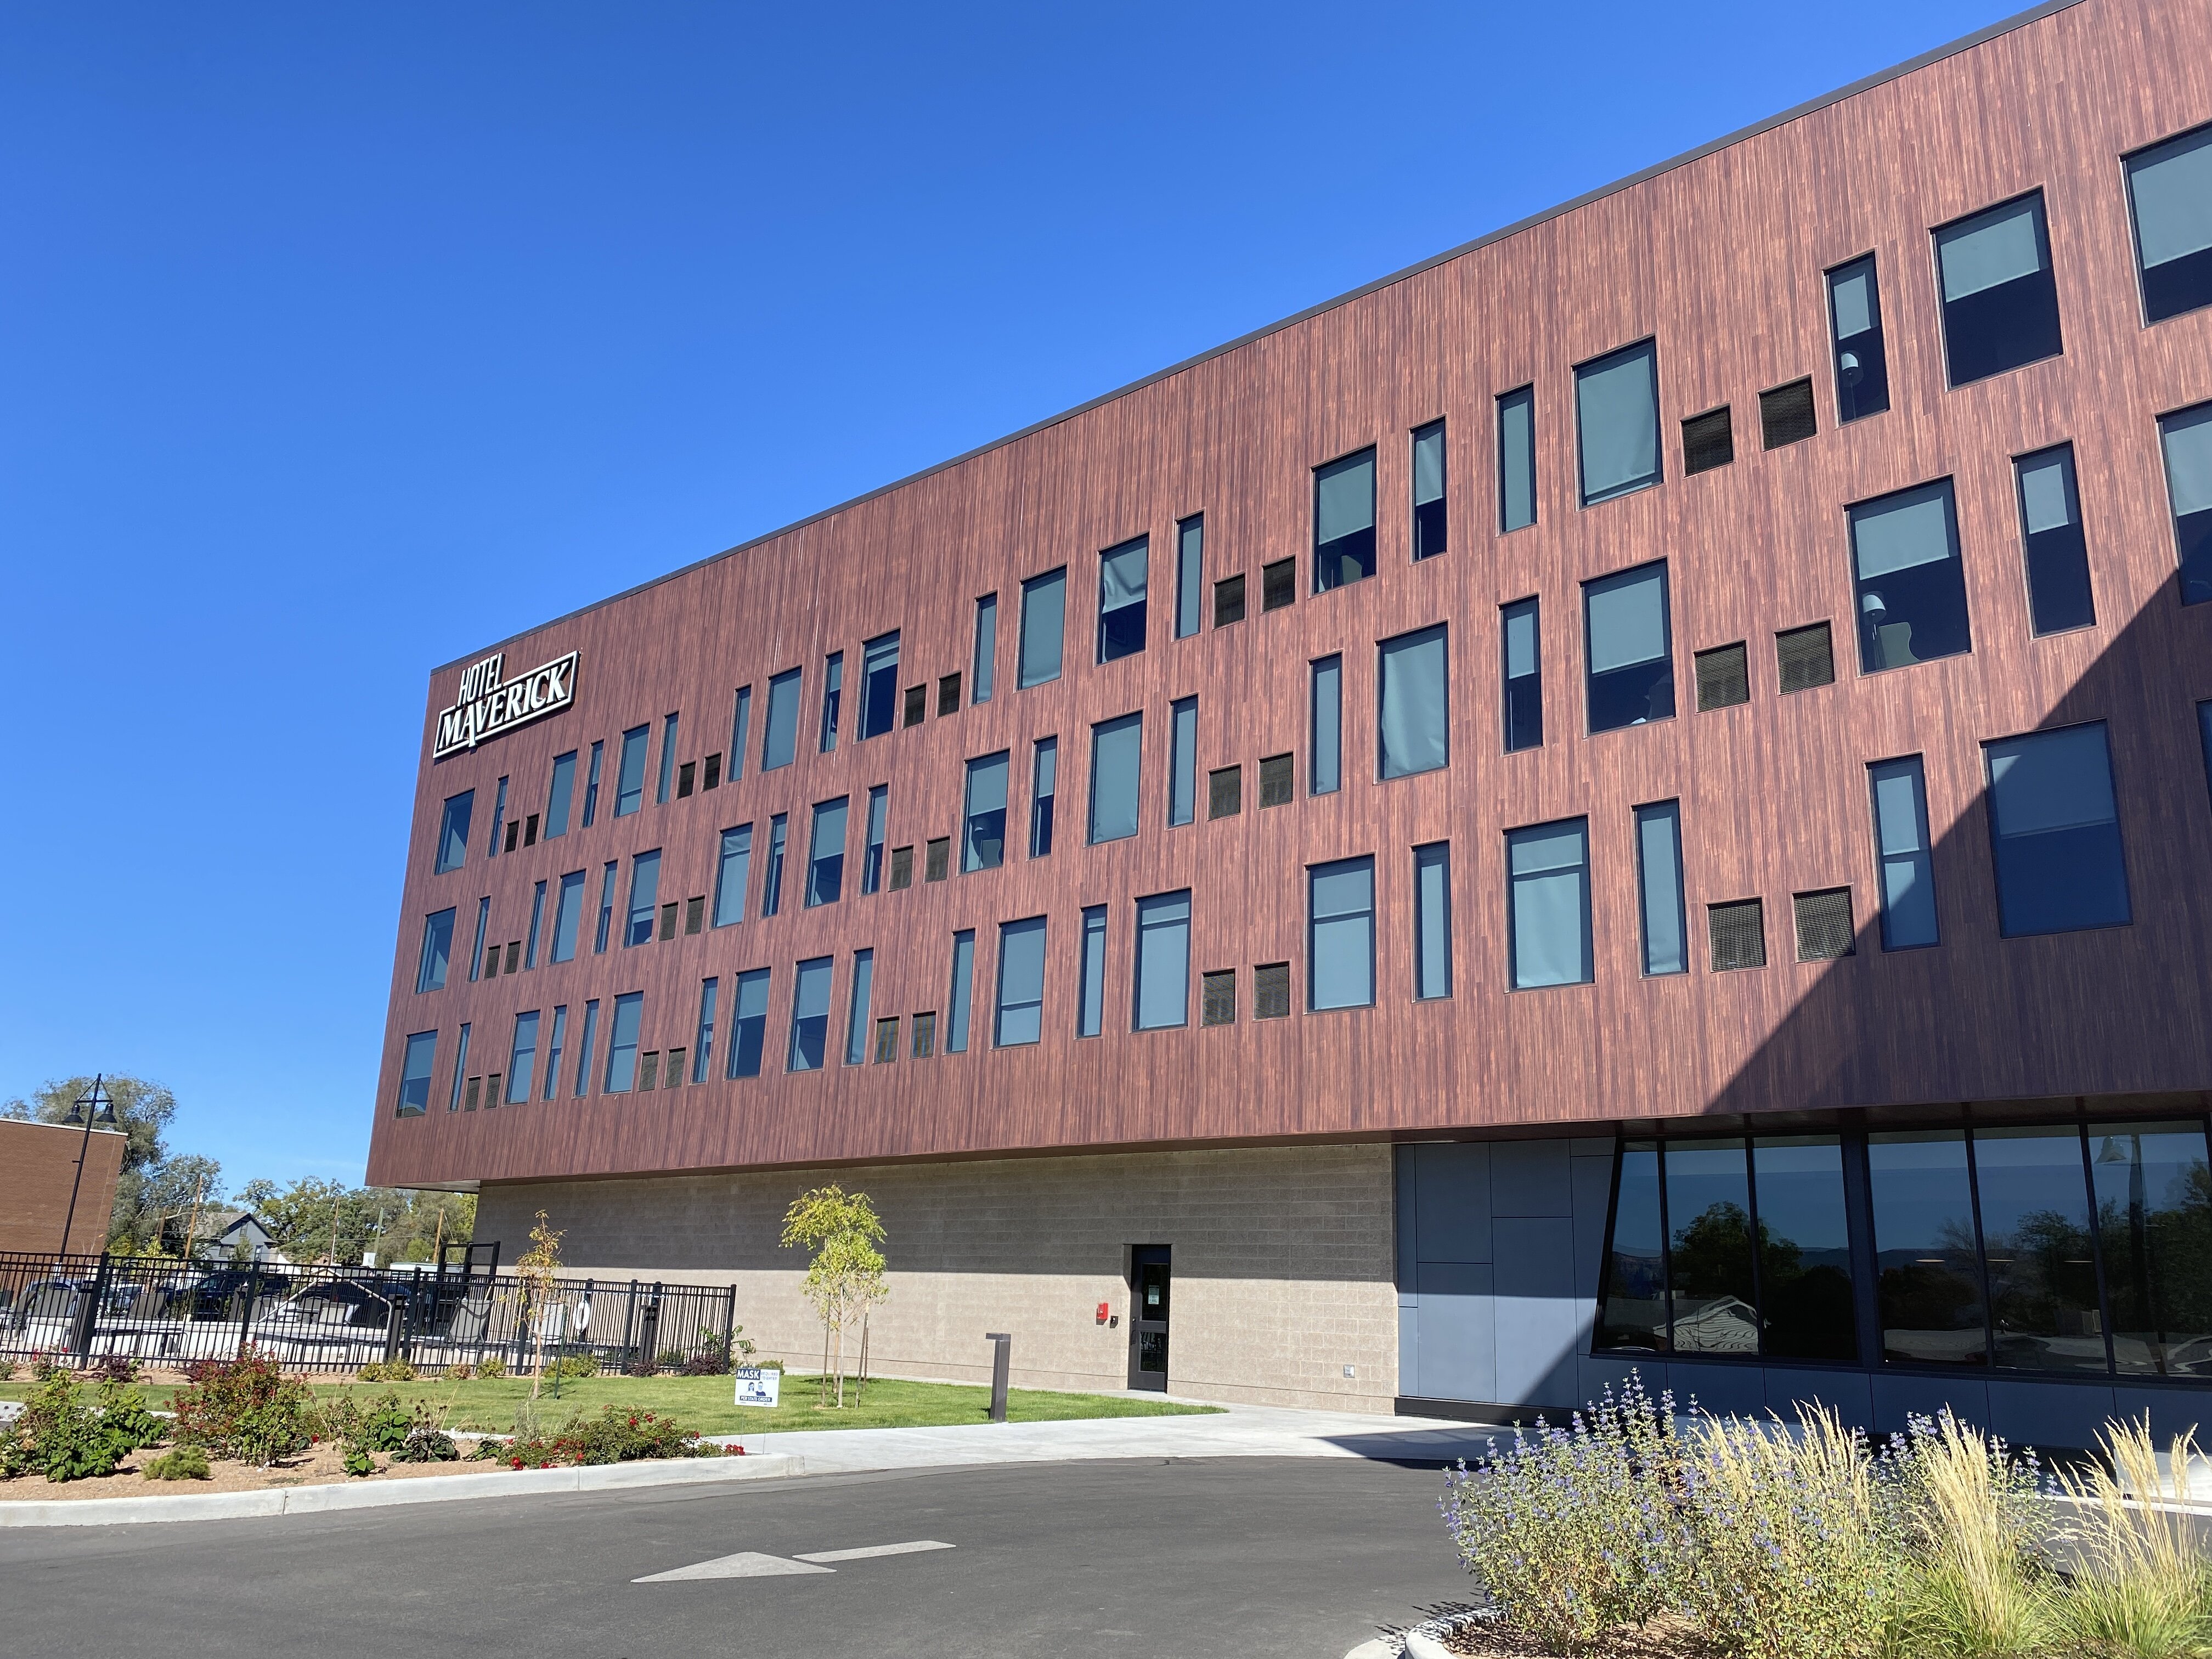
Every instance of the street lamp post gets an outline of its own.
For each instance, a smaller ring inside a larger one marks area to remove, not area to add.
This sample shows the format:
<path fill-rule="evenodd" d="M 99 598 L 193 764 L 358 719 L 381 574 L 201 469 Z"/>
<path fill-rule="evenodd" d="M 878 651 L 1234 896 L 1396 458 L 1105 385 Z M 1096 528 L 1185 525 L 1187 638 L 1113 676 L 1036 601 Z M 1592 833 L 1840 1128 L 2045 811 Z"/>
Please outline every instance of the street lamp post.
<path fill-rule="evenodd" d="M 78 1097 L 63 1121 L 64 1126 L 84 1126 L 60 1251 L 66 1256 L 73 1229 L 74 1213 L 81 1186 L 83 1165 L 88 1152 L 89 1136 L 94 1127 L 111 1131 L 118 1126 L 112 1102 L 103 1089 L 104 1074 L 98 1074 L 86 1094 Z"/>

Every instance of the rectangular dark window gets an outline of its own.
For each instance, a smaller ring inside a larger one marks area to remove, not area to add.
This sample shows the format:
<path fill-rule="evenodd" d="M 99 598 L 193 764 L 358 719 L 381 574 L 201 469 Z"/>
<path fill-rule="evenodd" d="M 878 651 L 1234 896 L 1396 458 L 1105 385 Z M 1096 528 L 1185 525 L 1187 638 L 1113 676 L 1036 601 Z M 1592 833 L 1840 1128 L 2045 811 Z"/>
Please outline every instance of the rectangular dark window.
<path fill-rule="evenodd" d="M 863 741 L 892 731 L 897 714 L 900 635 L 896 630 L 864 641 L 862 699 L 858 737 Z"/>
<path fill-rule="evenodd" d="M 1694 668 L 1698 713 L 1709 712 L 1748 703 L 1749 693 L 1747 646 L 1742 641 L 1695 653 Z"/>
<path fill-rule="evenodd" d="M 775 916 L 780 912 L 781 893 L 787 848 L 787 814 L 772 815 L 760 913 L 763 918 Z"/>
<path fill-rule="evenodd" d="M 1214 585 L 1214 610 L 1213 626 L 1217 629 L 1241 622 L 1246 615 L 1245 577 L 1241 574 L 1219 580 Z"/>
<path fill-rule="evenodd" d="M 1954 388 L 2062 352 L 2060 321 L 2042 198 L 2039 191 L 1937 228 L 1934 234 L 1941 283 L 1942 313 L 1949 383 Z"/>
<path fill-rule="evenodd" d="M 2160 425 L 2180 573 L 2182 604 L 2189 605 L 2212 601 L 2212 403 L 2205 403 L 2160 418 Z"/>
<path fill-rule="evenodd" d="M 2105 724 L 2097 722 L 1985 743 L 2001 932 L 2008 938 L 2124 925 L 2131 921 L 2131 908 Z"/>
<path fill-rule="evenodd" d="M 1261 575 L 1263 614 L 1286 608 L 1296 601 L 1296 558 L 1286 558 L 1262 566 Z"/>
<path fill-rule="evenodd" d="M 1290 752 L 1279 755 L 1262 757 L 1257 765 L 1258 805 L 1261 809 L 1288 805 L 1293 800 L 1295 790 L 1294 757 Z"/>
<path fill-rule="evenodd" d="M 1078 1037 L 1098 1036 L 1102 1032 L 1104 992 L 1107 907 L 1100 905 L 1083 908 L 1077 1033 Z"/>
<path fill-rule="evenodd" d="M 556 963 L 571 961 L 576 954 L 585 900 L 586 872 L 580 870 L 562 874 L 556 899 L 550 960 Z"/>
<path fill-rule="evenodd" d="M 1203 568 L 1203 515 L 1195 515 L 1180 521 L 1176 526 L 1177 556 L 1175 637 L 1186 638 L 1196 635 L 1201 627 L 1204 592 Z"/>
<path fill-rule="evenodd" d="M 633 856 L 627 920 L 623 942 L 626 949 L 652 941 L 658 902 L 658 885 L 661 855 L 658 849 Z"/>
<path fill-rule="evenodd" d="M 1766 963 L 1763 927 L 1763 902 L 1759 897 L 1708 905 L 1709 941 L 1714 972 L 1764 968 Z"/>
<path fill-rule="evenodd" d="M 711 1065 L 716 1033 L 715 1029 L 719 982 L 717 977 L 708 976 L 702 981 L 700 1002 L 692 1053 L 692 1067 L 690 1081 L 694 1084 L 704 1083 L 712 1077 Z"/>
<path fill-rule="evenodd" d="M 1929 832 L 1921 757 L 1914 756 L 1874 764 L 1869 768 L 1877 850 L 1882 945 L 1886 951 L 1932 945 L 1940 941 L 1933 884 Z"/>
<path fill-rule="evenodd" d="M 1010 759 L 1009 751 L 1002 750 L 967 763 L 961 866 L 963 873 L 997 868 L 1004 862 Z"/>
<path fill-rule="evenodd" d="M 1672 800 L 1635 808 L 1634 817 L 1637 842 L 1640 931 L 1643 972 L 1650 977 L 1684 973 L 1688 968 L 1682 862 L 1682 844 L 1679 802 Z"/>
<path fill-rule="evenodd" d="M 599 792 L 604 747 L 603 741 L 595 740 L 591 746 L 588 772 L 581 817 L 581 828 L 591 828 L 594 823 Z"/>
<path fill-rule="evenodd" d="M 2033 630 L 2039 635 L 2094 624 L 2096 619 L 2071 445 L 2063 444 L 2014 459 L 2016 489 L 2021 514 Z"/>
<path fill-rule="evenodd" d="M 1197 698 L 1191 697 L 1176 700 L 1170 708 L 1170 776 L 1168 822 L 1171 826 L 1189 823 L 1194 817 L 1196 779 Z"/>
<path fill-rule="evenodd" d="M 1844 423 L 1888 410 L 1890 401 L 1883 331 L 1875 257 L 1871 253 L 1827 272 L 1838 421 Z"/>
<path fill-rule="evenodd" d="M 661 756 L 656 793 L 656 804 L 665 804 L 670 799 L 675 767 L 679 719 L 678 714 L 672 713 L 665 717 L 662 734 Z"/>
<path fill-rule="evenodd" d="M 650 726 L 641 725 L 623 732 L 618 765 L 615 816 L 618 817 L 635 813 L 642 805 L 645 774 L 650 738 Z"/>
<path fill-rule="evenodd" d="M 1593 976 L 1587 819 L 1577 817 L 1507 832 L 1509 888 L 1509 967 L 1513 988 L 1522 989 L 1590 981 Z"/>
<path fill-rule="evenodd" d="M 1018 687 L 1023 689 L 1059 679 L 1062 669 L 1066 570 L 1063 568 L 1024 581 L 1022 591 L 1022 610 L 1018 670 Z"/>
<path fill-rule="evenodd" d="M 573 1097 L 582 1098 L 588 1094 L 593 1071 L 594 1051 L 599 1024 L 599 1001 L 594 999 L 587 1000 L 578 1049 L 578 1056 L 572 1092 Z"/>
<path fill-rule="evenodd" d="M 1047 921 L 1042 916 L 1000 924 L 994 1043 L 998 1047 L 1032 1044 L 1041 1041 Z"/>
<path fill-rule="evenodd" d="M 1592 734 L 1671 718 L 1675 712 L 1671 653 L 1671 629 L 1666 565 L 1662 560 L 1583 585 L 1586 629 L 1588 729 Z"/>
<path fill-rule="evenodd" d="M 1201 976 L 1201 1026 L 1210 1027 L 1231 1025 L 1236 1022 L 1236 974 L 1234 969 L 1206 972 Z"/>
<path fill-rule="evenodd" d="M 615 1094 L 631 1092 L 636 1086 L 642 999 L 642 993 L 629 993 L 616 997 L 610 1024 L 607 1061 L 601 1085 L 602 1093 Z"/>
<path fill-rule="evenodd" d="M 726 1076 L 732 1080 L 761 1076 L 763 1062 L 766 1022 L 770 988 L 770 969 L 760 969 L 739 974 L 736 981 Z"/>
<path fill-rule="evenodd" d="M 1372 575 L 1376 569 L 1375 450 L 1370 447 L 1314 469 L 1314 592 L 1326 592 Z"/>
<path fill-rule="evenodd" d="M 1692 476 L 1732 464 L 1734 455 L 1730 407 L 1724 405 L 1684 421 L 1681 426 L 1684 476 Z"/>
<path fill-rule="evenodd" d="M 450 907 L 426 916 L 418 966 L 416 993 L 421 994 L 443 988 L 447 982 L 457 909 Z"/>
<path fill-rule="evenodd" d="M 753 831 L 750 823 L 721 831 L 714 902 L 714 925 L 718 927 L 741 924 L 744 910 Z"/>
<path fill-rule="evenodd" d="M 1101 554 L 1097 661 L 1102 664 L 1141 652 L 1145 648 L 1147 607 L 1149 539 L 1142 535 Z"/>
<path fill-rule="evenodd" d="M 1309 782 L 1310 793 L 1316 795 L 1336 793 L 1341 783 L 1342 716 L 1342 657 L 1334 655 L 1314 661 L 1310 665 Z"/>
<path fill-rule="evenodd" d="M 931 838 L 926 844 L 925 881 L 939 882 L 946 879 L 949 874 L 951 837 Z"/>
<path fill-rule="evenodd" d="M 1451 997 L 1453 986 L 1449 843 L 1441 842 L 1413 848 L 1414 906 L 1414 985 L 1416 1000 L 1436 1000 Z"/>
<path fill-rule="evenodd" d="M 743 778 L 745 757 L 748 750 L 750 720 L 752 696 L 750 685 L 738 688 L 735 695 L 729 749 L 728 775 L 731 781 Z"/>
<path fill-rule="evenodd" d="M 1798 962 L 1832 961 L 1856 954 L 1850 889 L 1838 888 L 1793 895 L 1793 909 Z"/>
<path fill-rule="evenodd" d="M 1374 1005 L 1376 999 L 1374 860 L 1370 856 L 1309 866 L 1309 1009 L 1316 1012 Z"/>
<path fill-rule="evenodd" d="M 1585 507 L 1659 483 L 1662 479 L 1655 344 L 1648 339 L 1577 366 L 1575 370 L 1581 501 Z"/>
<path fill-rule="evenodd" d="M 1212 770 L 1208 775 L 1209 821 L 1237 815 L 1241 812 L 1241 765 Z"/>
<path fill-rule="evenodd" d="M 815 805 L 812 812 L 805 907 L 810 908 L 835 903 L 841 898 L 848 804 L 848 797 L 842 797 Z"/>
<path fill-rule="evenodd" d="M 961 930 L 953 935 L 951 975 L 948 998 L 945 1049 L 946 1054 L 964 1053 L 968 1050 L 975 949 L 974 930 Z"/>
<path fill-rule="evenodd" d="M 2212 125 L 2165 141 L 2126 158 L 2125 164 L 2146 321 L 2151 324 L 2212 304 Z"/>
<path fill-rule="evenodd" d="M 792 1073 L 818 1071 L 824 1066 L 834 973 L 834 958 L 824 957 L 802 960 L 796 965 L 787 1070 Z"/>
<path fill-rule="evenodd" d="M 1809 439 L 1818 433 L 1812 381 L 1808 377 L 1760 393 L 1761 428 L 1764 448 L 1770 451 Z"/>
<path fill-rule="evenodd" d="M 1378 643 L 1377 736 L 1378 776 L 1384 780 L 1441 769 L 1449 763 L 1449 721 L 1447 625 L 1438 624 Z"/>
<path fill-rule="evenodd" d="M 443 805 L 434 873 L 442 873 L 464 866 L 473 802 L 473 789 L 447 799 Z"/>
<path fill-rule="evenodd" d="M 960 708 L 961 677 L 958 672 L 939 677 L 938 684 L 937 714 L 941 718 L 958 712 Z"/>
<path fill-rule="evenodd" d="M 1863 672 L 1869 673 L 1971 651 L 1971 637 L 1951 480 L 1945 479 L 1874 499 L 1849 508 Z"/>
<path fill-rule="evenodd" d="M 883 884 L 887 825 L 888 785 L 878 785 L 869 788 L 861 889 L 863 896 L 878 892 Z"/>
<path fill-rule="evenodd" d="M 1133 981 L 1133 1026 L 1139 1031 L 1187 1026 L 1188 1020 L 1189 945 L 1191 898 L 1189 889 L 1140 898 L 1137 902 L 1137 930 Z"/>
<path fill-rule="evenodd" d="M 1497 400 L 1499 527 L 1502 533 L 1534 525 L 1536 520 L 1536 471 L 1533 410 L 1533 386 L 1524 386 L 1500 396 Z"/>
<path fill-rule="evenodd" d="M 1290 963 L 1285 963 L 1256 964 L 1254 969 L 1253 1015 L 1255 1020 L 1288 1018 L 1291 1012 Z"/>
<path fill-rule="evenodd" d="M 866 1062 L 871 1022 L 873 952 L 870 949 L 854 952 L 849 995 L 845 1064 L 857 1066 Z"/>
<path fill-rule="evenodd" d="M 609 947 L 614 908 L 617 860 L 609 860 L 605 863 L 595 934 L 594 953 L 602 953 Z"/>
<path fill-rule="evenodd" d="M 405 1040 L 401 1077 L 395 1116 L 421 1115 L 426 1113 L 434 1061 L 436 1030 L 410 1034 Z"/>
<path fill-rule="evenodd" d="M 1412 435 L 1413 559 L 1418 562 L 1448 550 L 1447 487 L 1445 423 L 1440 419 L 1416 429 Z"/>
<path fill-rule="evenodd" d="M 1832 684 L 1835 677 L 1830 623 L 1825 621 L 1776 635 L 1776 641 L 1779 690 L 1785 695 Z"/>
<path fill-rule="evenodd" d="M 547 1045 L 543 1085 L 539 1091 L 539 1099 L 549 1103 L 556 1097 L 560 1080 L 568 1020 L 568 1007 L 563 1005 L 554 1007 L 550 1041 Z"/>
<path fill-rule="evenodd" d="M 1506 753 L 1540 746 L 1543 740 L 1540 612 L 1538 599 L 1531 598 L 1501 607 L 1504 746 Z"/>
<path fill-rule="evenodd" d="M 761 769 L 764 772 L 791 764 L 794 761 L 801 690 L 801 670 L 795 668 L 773 677 L 769 684 Z"/>
<path fill-rule="evenodd" d="M 542 879 L 535 884 L 525 962 L 526 968 L 534 969 L 538 964 L 538 948 L 544 913 L 548 884 Z"/>
<path fill-rule="evenodd" d="M 830 653 L 825 660 L 823 694 L 817 748 L 823 753 L 834 751 L 836 746 L 842 708 L 843 653 Z"/>
<path fill-rule="evenodd" d="M 1056 776 L 1057 740 L 1049 737 L 1037 740 L 1033 750 L 1033 771 L 1029 855 L 1033 858 L 1048 855 L 1053 848 Z"/>
<path fill-rule="evenodd" d="M 1088 839 L 1092 844 L 1129 837 L 1137 834 L 1142 729 L 1141 712 L 1092 726 Z"/>

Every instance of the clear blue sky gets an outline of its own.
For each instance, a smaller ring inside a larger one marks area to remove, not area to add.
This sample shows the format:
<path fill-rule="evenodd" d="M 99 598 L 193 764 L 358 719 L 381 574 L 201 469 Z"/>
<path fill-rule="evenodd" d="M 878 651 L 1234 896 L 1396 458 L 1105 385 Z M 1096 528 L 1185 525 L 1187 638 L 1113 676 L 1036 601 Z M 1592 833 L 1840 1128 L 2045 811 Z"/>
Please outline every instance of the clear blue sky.
<path fill-rule="evenodd" d="M 16 6 L 0 13 L 0 689 L 13 730 L 10 808 L 0 816 L 0 1099 L 75 1071 L 124 1070 L 168 1082 L 183 1103 L 172 1141 L 222 1159 L 227 1177 L 362 1176 L 427 672 L 477 647 L 996 437 L 1249 330 L 1997 20 L 2004 0 L 1866 0 L 1849 18 L 1767 4 L 1249 6 L 746 8 L 734 5 Z"/>

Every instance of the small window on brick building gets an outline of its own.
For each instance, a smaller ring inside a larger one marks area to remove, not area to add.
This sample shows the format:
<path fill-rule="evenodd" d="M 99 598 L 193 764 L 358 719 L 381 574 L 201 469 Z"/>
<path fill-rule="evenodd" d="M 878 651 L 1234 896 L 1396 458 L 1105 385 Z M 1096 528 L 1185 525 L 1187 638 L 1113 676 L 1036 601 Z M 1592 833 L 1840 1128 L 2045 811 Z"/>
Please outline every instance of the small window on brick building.
<path fill-rule="evenodd" d="M 1749 701 L 1747 646 L 1742 641 L 1697 653 L 1694 659 L 1698 711 L 1702 713 L 1743 704 Z"/>
<path fill-rule="evenodd" d="M 1265 613 L 1289 606 L 1294 603 L 1296 595 L 1296 559 L 1292 557 L 1267 564 L 1262 568 L 1262 609 Z"/>
<path fill-rule="evenodd" d="M 1692 475 L 1729 465 L 1734 458 L 1730 408 L 1725 405 L 1683 421 L 1682 428 L 1685 475 Z"/>
<path fill-rule="evenodd" d="M 1242 621 L 1245 615 L 1245 577 L 1240 574 L 1218 580 L 1214 586 L 1214 627 L 1220 628 Z"/>
<path fill-rule="evenodd" d="M 933 1056 L 936 1016 L 933 1012 L 916 1012 L 912 1018 L 912 1056 L 917 1060 Z"/>
<path fill-rule="evenodd" d="M 1230 969 L 1207 972 L 1202 974 L 1201 1026 L 1217 1026 L 1233 1024 L 1236 1020 L 1236 971 Z"/>
<path fill-rule="evenodd" d="M 678 904 L 672 901 L 660 906 L 659 939 L 664 941 L 675 938 L 678 921 Z"/>
<path fill-rule="evenodd" d="M 1825 621 L 1776 635 L 1780 691 L 1786 694 L 1833 684 L 1835 677 L 1829 623 Z"/>
<path fill-rule="evenodd" d="M 941 717 L 957 712 L 961 705 L 962 674 L 957 672 L 939 678 L 938 684 L 937 714 Z"/>
<path fill-rule="evenodd" d="M 1846 887 L 1796 894 L 1792 897 L 1799 962 L 1830 961 L 1855 954 L 1850 890 Z"/>
<path fill-rule="evenodd" d="M 1292 755 L 1286 753 L 1262 758 L 1258 764 L 1258 805 L 1264 808 L 1290 804 L 1294 795 L 1294 763 Z"/>
<path fill-rule="evenodd" d="M 921 724 L 926 715 L 927 686 L 916 684 L 905 689 L 902 726 L 908 728 Z"/>
<path fill-rule="evenodd" d="M 1765 965 L 1762 901 L 1755 898 L 1709 905 L 1709 924 L 1712 964 L 1715 971 L 1760 968 Z"/>
<path fill-rule="evenodd" d="M 702 793 L 718 788 L 721 777 L 721 754 L 718 751 L 708 755 L 702 763 L 703 773 L 701 787 Z"/>
<path fill-rule="evenodd" d="M 900 1020 L 895 1016 L 876 1020 L 872 1062 L 878 1064 L 895 1063 L 897 1054 Z"/>
<path fill-rule="evenodd" d="M 678 768 L 676 793 L 678 799 L 687 798 L 695 793 L 696 780 L 696 763 L 687 761 L 681 763 Z"/>
<path fill-rule="evenodd" d="M 906 889 L 912 884 L 914 848 L 911 845 L 893 848 L 891 857 L 890 890 L 895 891 Z"/>
<path fill-rule="evenodd" d="M 947 878 L 949 868 L 950 837 L 931 839 L 926 845 L 925 881 L 938 882 Z"/>
<path fill-rule="evenodd" d="M 684 922 L 684 931 L 687 936 L 700 933 L 703 927 L 706 902 L 704 896 L 689 897 L 685 902 Z"/>
<path fill-rule="evenodd" d="M 1253 996 L 1253 1017 L 1255 1020 L 1287 1018 L 1291 1012 L 1291 984 L 1290 964 L 1286 963 L 1261 963 L 1254 968 Z"/>
<path fill-rule="evenodd" d="M 1241 811 L 1241 766 L 1234 766 L 1211 771 L 1208 775 L 1208 819 L 1216 819 L 1237 815 Z"/>
<path fill-rule="evenodd" d="M 1818 428 L 1814 410 L 1813 384 L 1809 377 L 1761 393 L 1759 401 L 1764 447 L 1770 451 L 1815 436 Z"/>

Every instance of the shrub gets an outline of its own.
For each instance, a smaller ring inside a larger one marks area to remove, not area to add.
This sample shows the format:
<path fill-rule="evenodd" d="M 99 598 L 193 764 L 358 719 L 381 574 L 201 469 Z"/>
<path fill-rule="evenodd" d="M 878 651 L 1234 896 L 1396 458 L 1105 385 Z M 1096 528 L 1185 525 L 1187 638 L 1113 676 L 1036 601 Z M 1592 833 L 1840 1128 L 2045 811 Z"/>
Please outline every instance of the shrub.
<path fill-rule="evenodd" d="M 103 1357 L 98 1364 L 88 1369 L 85 1374 L 88 1377 L 96 1377 L 104 1382 L 112 1382 L 127 1384 L 137 1382 L 139 1368 L 136 1360 L 128 1355 L 112 1353 Z"/>
<path fill-rule="evenodd" d="M 589 1377 L 598 1375 L 599 1369 L 597 1360 L 588 1356 L 571 1355 L 555 1360 L 545 1367 L 544 1376 L 549 1380 L 556 1382 Z"/>
<path fill-rule="evenodd" d="M 155 1443 L 164 1433 L 160 1420 L 153 1418 L 135 1389 L 112 1381 L 101 1384 L 96 1400 L 88 1400 L 85 1388 L 66 1370 L 52 1370 L 0 1443 L 0 1474 L 11 1477 L 36 1472 L 56 1482 L 111 1474 L 129 1452 Z"/>
<path fill-rule="evenodd" d="M 609 1404 L 595 1419 L 574 1415 L 563 1427 L 556 1443 L 568 1449 L 578 1464 L 601 1464 L 638 1460 L 719 1455 L 719 1448 L 701 1440 L 697 1431 L 684 1428 L 666 1415 Z"/>
<path fill-rule="evenodd" d="M 731 1361 L 719 1352 L 696 1353 L 684 1360 L 679 1368 L 679 1374 L 689 1376 L 718 1376 L 729 1374 L 732 1370 Z"/>
<path fill-rule="evenodd" d="M 685 1364 L 689 1358 L 682 1349 L 672 1346 L 660 1351 L 657 1362 L 658 1369 L 678 1369 Z"/>
<path fill-rule="evenodd" d="M 248 1346 L 235 1361 L 197 1363 L 187 1370 L 191 1384 L 174 1398 L 178 1440 L 204 1448 L 213 1455 L 253 1462 L 262 1467 L 308 1446 L 324 1421 L 305 1382 L 284 1377 L 275 1363 Z"/>
<path fill-rule="evenodd" d="M 205 1452 L 197 1446 L 181 1446 L 164 1455 L 149 1461 L 142 1471 L 149 1479 L 163 1481 L 186 1480 L 206 1480 L 211 1478 L 211 1469 Z"/>
<path fill-rule="evenodd" d="M 396 1359 L 389 1362 L 376 1362 L 362 1367 L 356 1375 L 358 1381 L 371 1382 L 411 1382 L 416 1380 L 416 1370 L 408 1361 Z"/>
<path fill-rule="evenodd" d="M 434 1425 L 424 1413 L 418 1416 L 402 1443 L 392 1452 L 395 1462 L 418 1463 L 455 1461 L 460 1455 L 453 1440 Z"/>
<path fill-rule="evenodd" d="M 447 1380 L 463 1381 L 470 1380 L 474 1374 L 474 1369 L 467 1361 L 447 1365 L 444 1372 L 444 1376 Z"/>
<path fill-rule="evenodd" d="M 0 1382 L 13 1381 L 17 1368 L 15 1361 L 0 1356 Z"/>
<path fill-rule="evenodd" d="M 343 1450 L 342 1463 L 344 1472 L 350 1476 L 368 1476 L 376 1473 L 376 1466 L 368 1451 L 357 1445 L 349 1444 Z"/>
<path fill-rule="evenodd" d="M 494 1355 L 479 1359 L 475 1365 L 475 1373 L 477 1377 L 489 1379 L 504 1377 L 507 1373 L 505 1359 L 500 1356 Z"/>

